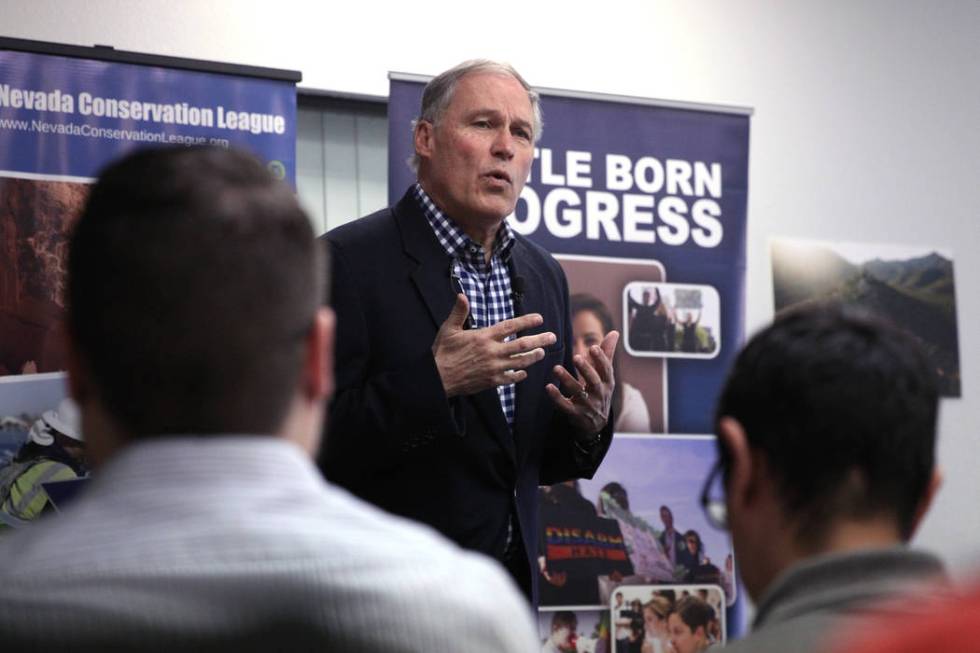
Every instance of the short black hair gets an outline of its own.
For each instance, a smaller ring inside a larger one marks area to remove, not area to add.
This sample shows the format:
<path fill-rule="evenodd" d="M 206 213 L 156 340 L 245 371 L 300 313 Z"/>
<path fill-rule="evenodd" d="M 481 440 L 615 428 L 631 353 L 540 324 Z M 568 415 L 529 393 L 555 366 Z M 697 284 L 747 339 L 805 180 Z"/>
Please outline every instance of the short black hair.
<path fill-rule="evenodd" d="M 70 336 L 103 404 L 131 438 L 166 434 L 273 433 L 280 427 L 298 383 L 305 341 L 324 296 L 326 277 L 323 252 L 291 188 L 276 179 L 252 156 L 241 151 L 203 147 L 142 149 L 105 168 L 94 185 L 70 240 L 68 263 L 68 320 Z"/>
<path fill-rule="evenodd" d="M 934 466 L 938 390 L 935 374 L 918 341 L 898 327 L 855 306 L 821 302 L 779 314 L 772 325 L 755 335 L 739 354 L 719 399 L 717 419 L 730 415 L 744 427 L 749 446 L 764 453 L 781 489 L 784 513 L 795 522 L 799 541 L 818 547 L 834 517 L 861 518 L 885 515 L 894 516 L 903 540 L 911 537 L 915 516 L 928 487 Z M 727 470 L 731 457 L 718 441 L 723 468 Z"/>
<path fill-rule="evenodd" d="M 671 610 L 671 613 L 677 614 L 683 623 L 694 633 L 698 628 L 702 628 L 706 636 L 709 623 L 717 616 L 713 608 L 706 602 L 698 596 L 688 595 L 680 599 Z"/>

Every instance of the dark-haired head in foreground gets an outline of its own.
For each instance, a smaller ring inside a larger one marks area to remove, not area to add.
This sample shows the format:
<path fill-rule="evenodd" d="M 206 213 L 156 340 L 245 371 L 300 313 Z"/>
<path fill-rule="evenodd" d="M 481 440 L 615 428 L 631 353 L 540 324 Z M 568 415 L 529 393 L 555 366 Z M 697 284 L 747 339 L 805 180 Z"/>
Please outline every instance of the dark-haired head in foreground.
<path fill-rule="evenodd" d="M 320 405 L 332 382 L 326 340 L 332 340 L 332 317 L 323 305 L 325 274 L 321 252 L 308 220 L 288 186 L 274 179 L 260 163 L 247 154 L 218 148 L 144 149 L 105 170 L 95 185 L 69 245 L 68 318 L 73 355 L 70 375 L 72 388 L 82 407 L 86 430 L 128 440 L 168 434 L 279 433 L 289 418 L 319 419 Z M 314 400 L 304 407 L 298 397 Z"/>
<path fill-rule="evenodd" d="M 941 567 L 933 557 L 901 548 L 911 537 L 925 513 L 940 482 L 934 465 L 938 398 L 935 376 L 919 344 L 903 331 L 856 308 L 830 304 L 810 306 L 778 316 L 772 325 L 755 335 L 738 356 L 721 395 L 717 411 L 720 463 L 727 494 L 727 519 L 746 588 L 760 605 L 755 628 L 776 621 L 784 601 L 816 601 L 795 607 L 796 650 L 808 651 L 806 628 L 812 624 L 814 634 L 829 627 L 805 616 L 823 611 L 857 612 L 905 584 L 938 574 Z M 836 595 L 815 599 L 832 586 Z M 819 576 L 826 587 L 809 585 Z M 746 650 L 765 642 L 756 639 Z"/>

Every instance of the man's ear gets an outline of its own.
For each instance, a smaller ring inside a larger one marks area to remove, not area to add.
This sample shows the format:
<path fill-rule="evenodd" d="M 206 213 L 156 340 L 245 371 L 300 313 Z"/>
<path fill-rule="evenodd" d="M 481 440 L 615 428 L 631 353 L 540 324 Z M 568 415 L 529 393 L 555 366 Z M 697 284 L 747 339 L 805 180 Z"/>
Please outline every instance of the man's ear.
<path fill-rule="evenodd" d="M 418 156 L 422 158 L 430 158 L 432 154 L 434 133 L 434 126 L 429 122 L 425 120 L 419 119 L 415 125 L 414 134 L 414 141 L 415 151 Z"/>
<path fill-rule="evenodd" d="M 739 421 L 731 417 L 723 417 L 719 420 L 717 434 L 722 445 L 729 454 L 730 458 L 726 488 L 726 494 L 730 507 L 735 506 L 736 510 L 752 500 L 756 489 L 757 481 L 755 477 L 759 470 L 748 443 L 745 431 Z"/>
<path fill-rule="evenodd" d="M 942 485 L 944 479 L 941 471 L 937 465 L 932 469 L 932 474 L 928 483 L 926 489 L 917 506 L 909 535 L 910 538 L 917 530 L 932 504 L 935 497 Z"/>
<path fill-rule="evenodd" d="M 335 315 L 329 307 L 320 307 L 316 313 L 307 340 L 306 358 L 304 364 L 304 379 L 303 386 L 308 398 L 317 401 L 330 397 L 333 391 L 334 383 L 334 357 Z"/>

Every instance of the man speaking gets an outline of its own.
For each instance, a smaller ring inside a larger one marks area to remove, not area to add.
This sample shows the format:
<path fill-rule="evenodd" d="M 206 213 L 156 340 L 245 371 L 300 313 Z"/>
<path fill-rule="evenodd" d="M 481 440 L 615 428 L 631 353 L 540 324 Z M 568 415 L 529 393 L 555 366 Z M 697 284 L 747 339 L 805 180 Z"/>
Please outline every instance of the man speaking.
<path fill-rule="evenodd" d="M 512 67 L 488 61 L 468 61 L 441 74 L 427 84 L 414 134 L 416 181 L 397 204 L 327 233 L 334 267 L 332 290 L 338 321 L 337 392 L 330 410 L 331 433 L 320 461 L 327 477 L 391 512 L 428 523 L 463 546 L 500 559 L 530 600 L 536 604 L 536 486 L 594 474 L 611 441 L 612 356 L 620 334 L 612 332 L 585 357 L 572 355 L 567 283 L 559 265 L 548 253 L 511 230 L 504 220 L 514 209 L 528 174 L 541 124 L 538 96 Z"/>

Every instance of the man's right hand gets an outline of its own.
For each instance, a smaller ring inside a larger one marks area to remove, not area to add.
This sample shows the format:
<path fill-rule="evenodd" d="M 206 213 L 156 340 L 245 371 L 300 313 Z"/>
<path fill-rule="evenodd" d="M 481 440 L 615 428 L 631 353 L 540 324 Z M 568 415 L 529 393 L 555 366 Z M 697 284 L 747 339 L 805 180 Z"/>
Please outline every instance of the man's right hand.
<path fill-rule="evenodd" d="M 431 348 L 447 397 L 474 394 L 485 389 L 522 381 L 528 376 L 524 369 L 544 358 L 544 348 L 557 340 L 553 332 L 547 332 L 522 337 L 506 342 L 507 337 L 542 324 L 542 316 L 536 313 L 505 320 L 489 327 L 478 329 L 465 329 L 464 325 L 469 311 L 468 302 L 464 294 L 460 293 L 450 314 L 439 330 Z"/>

